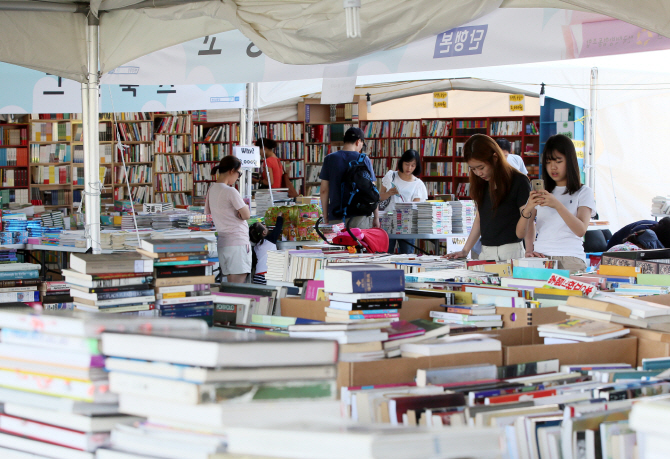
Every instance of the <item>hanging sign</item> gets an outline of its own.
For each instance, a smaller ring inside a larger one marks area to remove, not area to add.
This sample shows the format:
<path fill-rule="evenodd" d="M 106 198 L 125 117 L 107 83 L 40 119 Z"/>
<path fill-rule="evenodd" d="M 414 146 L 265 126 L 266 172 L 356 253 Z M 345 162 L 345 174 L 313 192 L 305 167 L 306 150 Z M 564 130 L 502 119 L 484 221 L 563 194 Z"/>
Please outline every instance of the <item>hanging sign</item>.
<path fill-rule="evenodd" d="M 510 112 L 523 111 L 525 110 L 525 96 L 521 94 L 509 94 L 509 106 Z"/>
<path fill-rule="evenodd" d="M 446 91 L 443 91 L 439 92 L 434 92 L 433 95 L 433 107 L 436 108 L 447 108 L 448 93 Z"/>
<path fill-rule="evenodd" d="M 233 153 L 242 163 L 242 168 L 257 168 L 261 166 L 260 153 L 260 148 L 255 146 L 233 146 Z"/>

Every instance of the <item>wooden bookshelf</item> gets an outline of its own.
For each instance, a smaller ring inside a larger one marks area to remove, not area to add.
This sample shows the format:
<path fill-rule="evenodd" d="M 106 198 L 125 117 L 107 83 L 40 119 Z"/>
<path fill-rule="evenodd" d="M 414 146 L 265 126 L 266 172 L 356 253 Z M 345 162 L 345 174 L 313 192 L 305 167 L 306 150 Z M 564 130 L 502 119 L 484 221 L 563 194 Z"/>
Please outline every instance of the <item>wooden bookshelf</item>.
<path fill-rule="evenodd" d="M 300 193 L 304 191 L 305 169 L 305 124 L 301 121 L 295 122 L 263 122 L 254 125 L 254 139 L 267 138 L 274 140 L 277 144 L 275 152 L 282 162 L 285 170 L 289 175 L 289 177 L 295 189 Z"/>
<path fill-rule="evenodd" d="M 192 121 L 193 167 L 193 198 L 204 199 L 210 186 L 214 181 L 210 171 L 224 157 L 233 153 L 232 147 L 239 144 L 239 123 L 231 122 Z"/>
<path fill-rule="evenodd" d="M 154 202 L 170 202 L 177 206 L 183 206 L 192 204 L 193 186 L 193 158 L 192 125 L 190 112 L 182 112 L 174 114 L 154 114 L 153 118 L 154 138 Z"/>

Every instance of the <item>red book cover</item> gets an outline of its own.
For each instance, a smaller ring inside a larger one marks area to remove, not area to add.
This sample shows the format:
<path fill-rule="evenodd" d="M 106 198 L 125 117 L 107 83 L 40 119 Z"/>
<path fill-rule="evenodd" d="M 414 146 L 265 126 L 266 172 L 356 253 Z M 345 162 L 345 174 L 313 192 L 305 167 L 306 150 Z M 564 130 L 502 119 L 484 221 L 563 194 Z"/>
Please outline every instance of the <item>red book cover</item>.
<path fill-rule="evenodd" d="M 557 395 L 556 389 L 548 389 L 550 390 L 545 390 L 529 392 L 523 392 L 514 394 L 497 396 L 486 398 L 485 404 L 490 405 L 497 404 L 531 400 L 537 398 L 547 397 Z"/>
<path fill-rule="evenodd" d="M 465 397 L 463 393 L 455 393 L 453 394 L 441 394 L 418 396 L 398 397 L 390 399 L 389 404 L 389 413 L 392 418 L 396 419 L 398 423 L 402 425 L 403 420 L 402 416 L 410 410 L 417 412 L 417 421 L 419 416 L 419 412 L 423 412 L 426 409 L 456 407 L 466 406 Z"/>
<path fill-rule="evenodd" d="M 388 340 L 386 341 L 391 341 L 399 339 L 412 337 L 416 336 L 420 336 L 425 334 L 425 330 L 417 326 L 410 322 L 403 320 L 392 322 L 390 326 L 383 329 L 383 331 L 388 333 Z"/>

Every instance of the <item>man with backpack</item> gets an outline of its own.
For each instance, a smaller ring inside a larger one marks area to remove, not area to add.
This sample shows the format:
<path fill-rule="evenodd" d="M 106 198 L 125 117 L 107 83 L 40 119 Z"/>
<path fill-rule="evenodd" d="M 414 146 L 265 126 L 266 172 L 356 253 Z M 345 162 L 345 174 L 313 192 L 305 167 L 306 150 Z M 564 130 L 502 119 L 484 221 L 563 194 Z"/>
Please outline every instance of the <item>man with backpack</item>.
<path fill-rule="evenodd" d="M 352 127 L 347 130 L 344 136 L 344 144 L 342 150 L 327 155 L 324 160 L 320 175 L 321 183 L 320 194 L 325 223 L 341 221 L 350 221 L 350 227 L 364 229 L 380 227 L 377 206 L 379 199 L 379 193 L 376 187 L 376 179 L 370 159 L 360 151 L 364 148 L 364 133 L 360 128 Z"/>

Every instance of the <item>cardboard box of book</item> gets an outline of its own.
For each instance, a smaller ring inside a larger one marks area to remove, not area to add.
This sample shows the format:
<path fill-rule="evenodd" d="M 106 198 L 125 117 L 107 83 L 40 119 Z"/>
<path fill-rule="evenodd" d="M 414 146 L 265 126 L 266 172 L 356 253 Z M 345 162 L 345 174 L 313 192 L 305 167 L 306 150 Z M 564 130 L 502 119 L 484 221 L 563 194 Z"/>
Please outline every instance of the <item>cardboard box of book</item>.
<path fill-rule="evenodd" d="M 638 341 L 637 356 L 637 365 L 641 367 L 643 359 L 665 357 L 670 357 L 670 334 L 656 331 L 630 328 L 630 335 L 637 337 Z"/>
<path fill-rule="evenodd" d="M 416 376 L 417 370 L 422 369 L 479 364 L 493 364 L 500 367 L 503 363 L 502 351 L 490 351 L 458 354 L 431 356 L 413 358 L 403 357 L 363 362 L 338 362 L 338 387 L 393 384 L 413 382 Z"/>
<path fill-rule="evenodd" d="M 502 342 L 504 365 L 508 365 L 552 359 L 559 359 L 561 365 L 578 364 L 617 363 L 627 363 L 635 367 L 637 361 L 637 338 L 634 336 L 602 341 L 566 344 L 560 344 L 544 345 L 544 339 L 539 336 L 536 326 L 532 326 L 484 332 L 493 335 Z"/>
<path fill-rule="evenodd" d="M 496 314 L 501 315 L 504 328 L 512 328 L 527 327 L 535 325 L 540 325 L 558 322 L 569 318 L 564 312 L 558 311 L 558 307 L 529 308 L 496 307 Z"/>
<path fill-rule="evenodd" d="M 281 315 L 287 317 L 297 317 L 307 319 L 324 321 L 326 317 L 325 307 L 329 307 L 329 301 L 317 301 L 305 300 L 294 298 L 281 298 Z M 399 319 L 409 321 L 420 319 L 432 320 L 430 317 L 430 311 L 445 311 L 440 305 L 444 303 L 444 299 L 436 298 L 426 298 L 424 299 L 410 299 L 402 302 L 402 306 L 399 310 L 400 315 Z"/>

